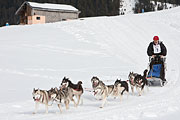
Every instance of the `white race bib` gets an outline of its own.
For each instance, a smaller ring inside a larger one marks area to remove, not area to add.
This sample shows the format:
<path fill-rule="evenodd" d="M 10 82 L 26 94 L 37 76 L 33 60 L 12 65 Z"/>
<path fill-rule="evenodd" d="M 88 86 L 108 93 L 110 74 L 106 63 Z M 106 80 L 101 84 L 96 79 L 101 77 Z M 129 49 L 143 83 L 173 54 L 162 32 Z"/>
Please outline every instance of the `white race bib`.
<path fill-rule="evenodd" d="M 156 54 L 161 53 L 161 49 L 160 44 L 155 45 L 153 44 L 154 53 Z"/>

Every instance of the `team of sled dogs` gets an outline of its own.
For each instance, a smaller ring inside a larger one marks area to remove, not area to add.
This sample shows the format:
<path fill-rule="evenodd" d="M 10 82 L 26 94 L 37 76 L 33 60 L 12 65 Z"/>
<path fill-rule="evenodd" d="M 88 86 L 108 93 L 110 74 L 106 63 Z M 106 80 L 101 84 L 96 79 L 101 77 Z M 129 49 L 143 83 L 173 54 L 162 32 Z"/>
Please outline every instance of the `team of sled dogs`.
<path fill-rule="evenodd" d="M 37 113 L 38 106 L 40 103 L 44 104 L 46 109 L 46 113 L 48 113 L 48 106 L 51 106 L 55 101 L 60 111 L 61 113 L 62 111 L 62 106 L 61 108 L 62 103 L 64 103 L 66 107 L 66 109 L 69 109 L 69 104 L 71 100 L 73 102 L 75 107 L 77 107 L 82 100 L 81 95 L 82 95 L 84 91 L 83 92 L 82 82 L 80 81 L 79 80 L 77 84 L 72 83 L 69 79 L 69 78 L 64 77 L 59 88 L 56 87 L 49 90 L 45 90 L 35 89 L 34 87 L 32 95 L 35 102 L 35 109 L 34 113 Z M 118 78 L 115 82 L 114 85 L 106 85 L 97 77 L 92 77 L 91 81 L 94 95 L 96 98 L 100 98 L 101 101 L 102 99 L 102 104 L 99 108 L 103 108 L 106 102 L 107 97 L 111 95 L 112 96 L 114 96 L 114 98 L 119 97 L 120 97 L 120 100 L 122 100 L 122 97 L 125 92 L 126 92 L 128 97 L 129 93 L 129 86 L 127 85 L 130 85 L 133 95 L 135 86 L 137 90 L 139 96 L 141 96 L 144 90 L 145 85 L 146 86 L 148 87 L 148 83 L 146 78 L 148 70 L 145 70 L 143 75 L 138 74 L 136 73 L 130 72 L 128 76 L 129 80 L 125 81 L 118 80 Z M 77 100 L 75 102 L 74 97 L 75 96 Z M 52 103 L 49 105 L 50 101 Z"/>

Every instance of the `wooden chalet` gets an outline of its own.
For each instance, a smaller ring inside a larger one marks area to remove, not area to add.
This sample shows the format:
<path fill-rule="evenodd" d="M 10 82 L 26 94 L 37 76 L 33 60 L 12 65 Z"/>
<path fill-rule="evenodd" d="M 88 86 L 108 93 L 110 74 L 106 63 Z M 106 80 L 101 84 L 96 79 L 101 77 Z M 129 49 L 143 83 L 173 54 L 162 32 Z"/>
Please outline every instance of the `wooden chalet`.
<path fill-rule="evenodd" d="M 31 24 L 48 23 L 61 21 L 75 19 L 79 18 L 79 15 L 80 11 L 74 7 L 70 5 L 58 4 L 41 3 L 29 2 L 25 1 L 16 12 L 15 14 L 20 16 L 20 24 Z"/>

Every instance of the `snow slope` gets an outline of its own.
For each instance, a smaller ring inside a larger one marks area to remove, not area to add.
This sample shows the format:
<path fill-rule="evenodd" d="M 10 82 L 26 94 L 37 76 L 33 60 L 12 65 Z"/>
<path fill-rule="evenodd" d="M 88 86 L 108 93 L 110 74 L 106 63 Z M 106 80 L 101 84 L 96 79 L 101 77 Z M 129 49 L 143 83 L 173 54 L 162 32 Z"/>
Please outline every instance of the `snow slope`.
<path fill-rule="evenodd" d="M 167 120 L 171 119 L 178 120 L 180 109 L 180 85 L 179 81 L 180 77 L 180 39 L 180 7 L 169 10 L 161 11 L 160 12 L 110 17 L 104 17 L 84 18 L 84 20 L 78 20 L 55 23 L 34 25 L 1 27 L 0 30 L 0 92 L 1 96 L 0 103 L 0 120 L 17 120 L 55 120 L 60 119 L 67 120 L 71 119 L 76 120 L 84 119 L 89 120 L 93 119 L 98 120 L 157 120 L 162 119 Z M 32 97 L 32 92 L 33 88 L 48 89 L 52 87 L 58 87 L 63 77 L 67 76 L 75 83 L 79 80 L 83 80 L 83 87 L 91 88 L 91 84 L 90 80 L 93 76 L 97 76 L 107 84 L 113 84 L 118 77 L 125 81 L 130 71 L 141 73 L 147 68 L 148 62 L 148 58 L 146 50 L 154 35 L 158 35 L 168 49 L 167 64 L 167 76 L 168 84 L 164 87 L 152 87 L 140 97 L 139 96 L 130 94 L 128 100 L 125 95 L 122 102 L 118 99 L 109 98 L 106 106 L 102 109 L 99 108 L 101 101 L 97 101 L 91 92 L 85 91 L 83 98 L 83 104 L 75 108 L 71 102 L 69 111 L 63 107 L 63 112 L 61 115 L 56 104 L 49 108 L 49 114 L 44 114 L 45 110 L 44 105 L 40 105 L 37 115 L 31 114 L 34 110 L 34 103 Z"/>

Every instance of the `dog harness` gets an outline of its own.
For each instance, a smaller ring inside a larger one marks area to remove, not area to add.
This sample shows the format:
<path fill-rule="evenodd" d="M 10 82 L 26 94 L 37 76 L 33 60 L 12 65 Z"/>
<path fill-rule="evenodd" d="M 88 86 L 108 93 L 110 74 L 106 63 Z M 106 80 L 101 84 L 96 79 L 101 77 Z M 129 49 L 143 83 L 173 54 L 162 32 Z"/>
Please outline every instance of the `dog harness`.
<path fill-rule="evenodd" d="M 94 92 L 94 97 L 98 92 L 95 92 L 95 90 L 100 89 L 101 91 L 99 93 L 102 95 L 104 92 L 101 87 L 97 87 L 93 92 Z"/>

